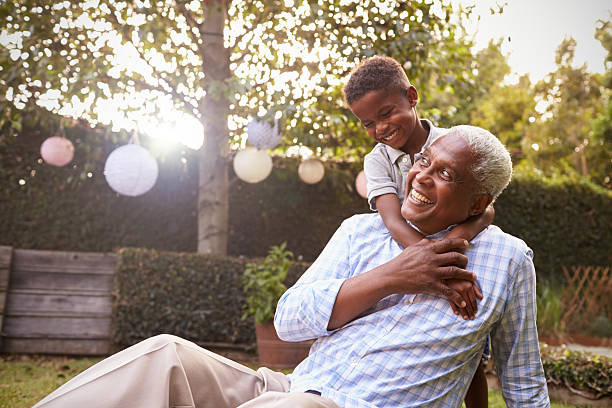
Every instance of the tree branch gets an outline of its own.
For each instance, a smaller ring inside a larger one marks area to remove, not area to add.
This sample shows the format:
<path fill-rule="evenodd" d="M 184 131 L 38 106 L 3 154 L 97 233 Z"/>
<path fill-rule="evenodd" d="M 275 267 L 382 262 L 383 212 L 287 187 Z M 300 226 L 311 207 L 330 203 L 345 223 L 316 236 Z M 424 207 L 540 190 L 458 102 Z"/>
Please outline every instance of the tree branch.
<path fill-rule="evenodd" d="M 201 24 L 198 23 L 195 17 L 191 11 L 186 8 L 184 2 L 180 1 L 175 2 L 181 14 L 186 20 L 189 27 L 188 33 L 192 40 L 196 45 L 201 56 L 204 54 L 203 43 L 201 43 L 202 39 L 202 29 Z M 200 37 L 196 36 L 194 32 L 193 33 L 193 28 L 196 28 L 200 34 Z"/>

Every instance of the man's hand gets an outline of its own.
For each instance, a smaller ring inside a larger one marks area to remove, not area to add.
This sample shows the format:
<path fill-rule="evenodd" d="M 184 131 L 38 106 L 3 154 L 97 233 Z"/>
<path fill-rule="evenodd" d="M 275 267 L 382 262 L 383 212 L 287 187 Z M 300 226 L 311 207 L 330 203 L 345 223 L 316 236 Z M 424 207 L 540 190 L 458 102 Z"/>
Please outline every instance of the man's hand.
<path fill-rule="evenodd" d="M 480 299 L 484 298 L 476 283 L 463 280 L 451 279 L 446 282 L 452 289 L 458 292 L 466 303 L 467 304 L 465 308 L 458 308 L 455 303 L 451 301 L 450 304 L 455 314 L 460 315 L 465 319 L 473 319 L 478 309 L 476 298 Z"/>
<path fill-rule="evenodd" d="M 390 278 L 394 288 L 393 293 L 415 294 L 420 293 L 439 294 L 444 296 L 457 307 L 474 309 L 469 303 L 469 295 L 465 298 L 454 288 L 448 282 L 461 281 L 470 284 L 475 281 L 475 275 L 464 269 L 467 264 L 468 259 L 463 253 L 469 245 L 465 239 L 459 238 L 447 238 L 439 241 L 422 240 L 416 244 L 406 248 L 401 254 L 388 263 L 389 269 L 384 273 Z"/>
<path fill-rule="evenodd" d="M 468 242 L 461 238 L 448 238 L 438 241 L 432 241 L 424 239 L 413 245 L 406 248 L 395 258 L 367 272 L 352 277 L 344 281 L 337 295 L 327 329 L 333 330 L 344 325 L 375 304 L 380 300 L 392 294 L 414 294 L 425 293 L 442 295 L 459 308 L 467 308 L 467 303 L 458 292 L 449 286 L 448 281 L 453 279 L 471 282 L 475 281 L 475 275 L 464 269 L 467 264 L 467 257 L 462 253 L 468 246 Z"/>

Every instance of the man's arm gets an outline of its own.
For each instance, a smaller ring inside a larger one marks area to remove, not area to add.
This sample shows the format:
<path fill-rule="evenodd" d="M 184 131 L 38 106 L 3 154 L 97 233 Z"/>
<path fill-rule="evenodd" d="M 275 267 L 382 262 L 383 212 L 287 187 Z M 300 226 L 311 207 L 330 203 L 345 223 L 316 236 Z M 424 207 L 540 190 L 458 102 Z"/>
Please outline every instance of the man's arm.
<path fill-rule="evenodd" d="M 418 244 L 404 251 L 398 256 L 384 264 L 362 274 L 357 275 L 351 262 L 351 235 L 354 224 L 345 222 L 336 232 L 317 259 L 298 281 L 280 298 L 275 315 L 275 327 L 280 338 L 287 341 L 299 341 L 327 335 L 333 330 L 347 323 L 389 294 L 398 293 L 438 293 L 462 303 L 460 296 L 445 284 L 445 279 L 456 278 L 474 280 L 473 274 L 456 266 L 448 266 L 459 264 L 465 265 L 466 259 L 464 255 L 458 252 L 447 252 L 451 249 L 466 246 L 466 241 L 459 239 L 434 242 L 424 240 Z"/>
<path fill-rule="evenodd" d="M 547 390 L 546 381 L 540 356 L 536 324 L 535 271 L 533 264 L 531 250 L 527 251 L 516 267 L 516 274 L 509 290 L 504 312 L 500 321 L 492 330 L 492 353 L 496 364 L 498 376 L 504 399 L 508 407 L 550 407 Z"/>
<path fill-rule="evenodd" d="M 466 307 L 465 302 L 459 294 L 448 286 L 447 281 L 453 275 L 462 280 L 475 281 L 475 275 L 463 269 L 467 263 L 467 257 L 461 253 L 467 248 L 468 242 L 462 239 L 455 238 L 432 242 L 425 239 L 405 249 L 401 254 L 387 262 L 365 273 L 346 280 L 340 288 L 329 320 L 328 331 L 338 328 L 349 322 L 383 298 L 392 294 L 414 294 L 418 293 L 441 294 L 460 307 Z"/>

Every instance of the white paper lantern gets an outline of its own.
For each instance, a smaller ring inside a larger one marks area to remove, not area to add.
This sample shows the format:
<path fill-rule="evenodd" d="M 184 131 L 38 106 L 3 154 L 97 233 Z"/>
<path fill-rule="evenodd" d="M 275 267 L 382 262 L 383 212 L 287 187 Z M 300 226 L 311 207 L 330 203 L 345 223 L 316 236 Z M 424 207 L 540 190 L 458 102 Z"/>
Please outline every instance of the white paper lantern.
<path fill-rule="evenodd" d="M 362 197 L 367 198 L 367 179 L 363 170 L 358 173 L 358 174 L 355 181 L 355 185 L 357 193 Z"/>
<path fill-rule="evenodd" d="M 324 176 L 325 172 L 325 168 L 321 161 L 314 159 L 307 159 L 300 164 L 298 168 L 298 174 L 302 181 L 308 184 L 315 184 L 321 181 Z"/>
<path fill-rule="evenodd" d="M 41 145 L 40 152 L 43 159 L 48 164 L 56 166 L 63 166 L 67 164 L 72 160 L 74 153 L 74 147 L 71 141 L 64 137 L 54 136 L 46 139 Z"/>
<path fill-rule="evenodd" d="M 145 148 L 134 144 L 128 144 L 118 148 L 111 152 L 106 161 L 104 169 L 104 173 L 106 180 L 111 188 L 118 193 L 127 196 L 137 196 L 147 193 L 154 185 L 158 175 L 158 166 L 156 161 Z"/>
<path fill-rule="evenodd" d="M 247 148 L 239 152 L 234 156 L 233 165 L 234 172 L 242 180 L 249 183 L 257 183 L 264 180 L 270 173 L 272 169 L 272 160 L 266 151 L 258 149 L 254 147 L 247 147 Z"/>
<path fill-rule="evenodd" d="M 278 126 L 278 120 L 275 121 L 274 127 L 265 122 L 254 119 L 249 122 L 247 126 L 248 142 L 259 149 L 265 150 L 273 148 L 277 146 L 281 138 Z"/>

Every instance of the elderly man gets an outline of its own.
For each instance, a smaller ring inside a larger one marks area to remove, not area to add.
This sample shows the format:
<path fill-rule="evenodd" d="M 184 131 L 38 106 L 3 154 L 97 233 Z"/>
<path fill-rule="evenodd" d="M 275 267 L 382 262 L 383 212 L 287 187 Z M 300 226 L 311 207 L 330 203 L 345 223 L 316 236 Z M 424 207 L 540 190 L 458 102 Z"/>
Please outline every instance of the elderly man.
<path fill-rule="evenodd" d="M 511 159 L 503 146 L 491 133 L 471 126 L 458 126 L 432 144 L 410 171 L 402 213 L 411 225 L 429 238 L 404 250 L 393 240 L 378 214 L 358 215 L 345 220 L 313 265 L 280 300 L 274 322 L 281 338 L 291 341 L 317 338 L 309 355 L 289 376 L 263 368 L 255 371 L 207 351 L 177 337 L 164 335 L 143 341 L 92 367 L 41 401 L 37 407 L 71 406 L 206 407 L 460 407 L 489 333 L 504 399 L 509 407 L 549 407 L 549 402 L 536 333 L 535 278 L 531 250 L 520 240 L 491 225 L 478 235 L 463 255 L 467 242 L 443 238 L 452 226 L 484 210 L 505 188 L 511 177 Z M 447 278 L 475 279 L 483 295 L 476 318 L 466 321 L 454 314 L 446 299 L 461 300 L 445 283 Z"/>

